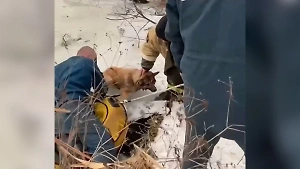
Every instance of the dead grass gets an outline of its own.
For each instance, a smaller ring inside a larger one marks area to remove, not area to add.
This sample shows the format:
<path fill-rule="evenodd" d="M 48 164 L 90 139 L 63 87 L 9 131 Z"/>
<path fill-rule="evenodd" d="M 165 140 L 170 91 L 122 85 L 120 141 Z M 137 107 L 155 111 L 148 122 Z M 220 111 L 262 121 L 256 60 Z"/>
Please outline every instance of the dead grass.
<path fill-rule="evenodd" d="M 153 142 L 158 133 L 161 124 L 164 118 L 162 114 L 155 113 L 149 117 L 140 119 L 135 122 L 141 125 L 129 126 L 132 132 L 133 131 L 132 135 L 127 135 L 130 141 L 125 144 L 128 148 L 124 151 L 128 151 L 133 155 L 129 158 L 125 160 L 121 161 L 117 161 L 112 164 L 108 164 L 91 162 L 91 158 L 83 152 L 75 148 L 70 146 L 59 138 L 55 138 L 55 143 L 57 147 L 57 151 L 59 152 L 60 163 L 59 165 L 60 169 L 79 168 L 104 168 L 141 169 L 147 169 L 164 168 L 156 161 L 157 157 L 156 154 L 151 150 L 150 142 Z M 71 111 L 61 108 L 55 108 L 55 113 L 68 113 Z M 133 136 L 135 138 L 129 138 Z"/>
<path fill-rule="evenodd" d="M 130 141 L 131 142 L 127 143 L 130 147 L 130 144 L 134 144 L 141 148 L 153 158 L 155 159 L 157 158 L 156 154 L 152 151 L 150 144 L 152 141 L 153 143 L 155 139 L 158 134 L 158 131 L 164 118 L 164 116 L 160 114 L 156 113 L 147 118 L 143 118 L 136 121 L 138 125 L 139 123 L 142 125 L 129 126 L 130 130 L 134 131 L 132 132 L 134 138 L 135 136 L 135 139 L 133 140 L 129 137 L 133 137 L 130 135 L 128 135 Z"/>
<path fill-rule="evenodd" d="M 114 163 L 98 163 L 92 162 L 90 161 L 90 157 L 70 146 L 58 139 L 55 139 L 55 142 L 58 147 L 58 151 L 62 156 L 62 162 L 60 165 L 60 169 L 79 168 L 86 169 L 84 168 L 99 169 L 120 169 L 118 168 L 127 169 L 163 169 L 163 167 L 154 159 L 149 155 L 142 149 L 137 146 L 134 146 L 136 150 L 135 151 L 135 155 L 125 160 L 121 161 L 117 161 Z"/>
<path fill-rule="evenodd" d="M 148 123 L 150 127 L 149 132 L 149 138 L 150 142 L 153 142 L 158 133 L 158 131 L 160 127 L 162 122 L 163 122 L 164 118 L 164 116 L 160 114 L 154 114 L 151 119 L 148 120 Z"/>

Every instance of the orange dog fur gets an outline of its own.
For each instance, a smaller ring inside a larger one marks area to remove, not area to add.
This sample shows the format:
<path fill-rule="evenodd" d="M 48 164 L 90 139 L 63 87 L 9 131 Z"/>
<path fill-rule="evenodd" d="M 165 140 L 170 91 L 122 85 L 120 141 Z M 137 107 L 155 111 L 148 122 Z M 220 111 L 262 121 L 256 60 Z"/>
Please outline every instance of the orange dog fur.
<path fill-rule="evenodd" d="M 155 86 L 155 81 L 156 83 L 155 77 L 159 72 L 154 73 L 150 71 L 147 72 L 142 75 L 140 69 L 130 68 L 110 67 L 103 72 L 104 79 L 107 84 L 109 87 L 113 87 L 119 89 L 121 92 L 120 97 L 121 95 L 121 99 L 126 100 L 129 96 L 131 94 L 141 89 L 145 90 L 149 89 L 152 93 L 153 92 L 157 91 L 157 88 Z"/>

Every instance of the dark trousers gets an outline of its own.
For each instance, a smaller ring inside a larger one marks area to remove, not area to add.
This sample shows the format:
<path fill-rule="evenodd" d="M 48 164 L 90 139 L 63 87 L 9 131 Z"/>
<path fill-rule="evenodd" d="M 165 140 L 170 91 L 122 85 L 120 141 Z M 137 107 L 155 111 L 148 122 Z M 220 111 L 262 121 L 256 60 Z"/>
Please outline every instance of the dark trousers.
<path fill-rule="evenodd" d="M 245 151 L 245 71 L 242 71 L 246 68 L 243 64 L 212 61 L 204 60 L 200 60 L 193 58 L 184 58 L 181 62 L 181 68 L 183 73 L 184 85 L 184 102 L 187 119 L 187 131 L 186 146 L 195 146 L 196 136 L 203 136 L 205 140 L 207 140 L 213 149 L 221 137 L 233 140 Z M 185 160 L 184 165 L 184 169 L 197 165 L 196 163 L 188 160 L 198 158 L 201 154 L 197 153 L 191 154 L 187 151 L 192 148 L 187 148 L 184 153 Z"/>
<path fill-rule="evenodd" d="M 62 134 L 67 135 L 73 136 L 74 134 L 74 139 L 78 138 L 83 145 L 83 149 L 89 153 L 93 157 L 93 161 L 98 162 L 108 163 L 112 162 L 116 160 L 117 150 L 116 150 L 112 139 L 110 135 L 94 114 L 92 108 L 88 104 L 77 101 L 73 102 L 69 102 L 62 105 L 61 107 L 71 111 L 71 113 L 55 113 L 55 134 L 58 135 Z"/>

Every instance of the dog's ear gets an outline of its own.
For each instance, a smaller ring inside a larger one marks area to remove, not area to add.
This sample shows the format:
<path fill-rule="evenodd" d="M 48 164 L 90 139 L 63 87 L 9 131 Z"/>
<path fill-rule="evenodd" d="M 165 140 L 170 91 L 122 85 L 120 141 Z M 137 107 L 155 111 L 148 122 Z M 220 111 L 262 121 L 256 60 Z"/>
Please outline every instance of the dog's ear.
<path fill-rule="evenodd" d="M 160 73 L 158 72 L 154 72 L 153 75 L 154 76 L 158 75 Z"/>

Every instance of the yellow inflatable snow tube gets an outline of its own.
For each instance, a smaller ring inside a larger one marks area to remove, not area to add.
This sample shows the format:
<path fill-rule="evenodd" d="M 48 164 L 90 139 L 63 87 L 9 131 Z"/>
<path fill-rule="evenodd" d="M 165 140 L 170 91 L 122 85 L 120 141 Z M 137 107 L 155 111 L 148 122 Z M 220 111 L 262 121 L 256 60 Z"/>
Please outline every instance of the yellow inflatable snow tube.
<path fill-rule="evenodd" d="M 126 109 L 123 104 L 120 103 L 116 98 L 112 97 L 108 97 L 103 100 L 104 101 L 99 101 L 94 104 L 94 110 L 96 117 L 98 117 L 100 121 L 103 125 L 109 132 L 113 140 L 116 147 L 120 147 L 126 140 L 126 134 L 128 130 Z"/>
<path fill-rule="evenodd" d="M 54 169 L 61 169 L 63 168 L 58 165 L 56 163 Z"/>

